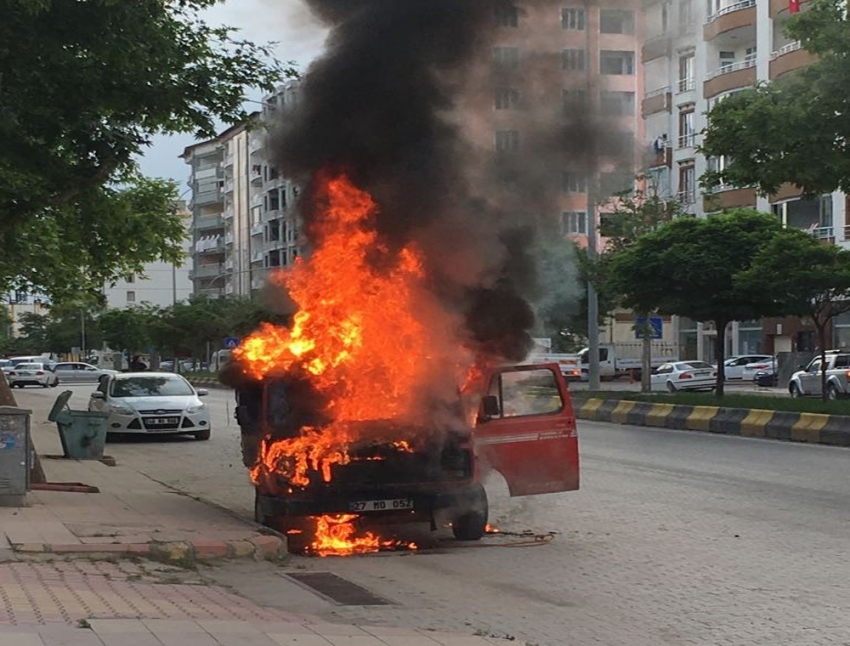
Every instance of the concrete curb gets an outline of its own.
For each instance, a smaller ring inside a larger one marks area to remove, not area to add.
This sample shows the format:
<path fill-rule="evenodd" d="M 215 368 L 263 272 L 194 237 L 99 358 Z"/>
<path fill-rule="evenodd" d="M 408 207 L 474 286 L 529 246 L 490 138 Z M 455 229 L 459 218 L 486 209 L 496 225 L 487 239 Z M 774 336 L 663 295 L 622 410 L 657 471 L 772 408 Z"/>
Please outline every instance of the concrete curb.
<path fill-rule="evenodd" d="M 97 558 L 117 558 L 142 557 L 184 567 L 191 566 L 199 562 L 239 559 L 274 560 L 284 559 L 288 557 L 287 541 L 279 536 L 259 534 L 240 540 L 221 541 L 212 539 L 201 539 L 173 542 L 130 544 L 78 544 L 54 545 L 38 543 L 12 545 L 12 550 L 18 557 Z"/>
<path fill-rule="evenodd" d="M 580 419 L 684 430 L 706 431 L 721 434 L 782 440 L 848 447 L 850 443 L 850 417 L 844 416 L 751 409 L 664 404 L 614 399 L 589 398 L 575 403 L 576 418 Z"/>

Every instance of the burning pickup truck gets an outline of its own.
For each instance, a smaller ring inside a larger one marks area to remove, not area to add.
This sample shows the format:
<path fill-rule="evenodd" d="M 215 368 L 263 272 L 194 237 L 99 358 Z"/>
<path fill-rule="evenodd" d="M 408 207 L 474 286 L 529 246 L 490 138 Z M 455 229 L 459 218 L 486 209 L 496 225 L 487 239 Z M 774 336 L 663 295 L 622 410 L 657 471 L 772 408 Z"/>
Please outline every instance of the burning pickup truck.
<path fill-rule="evenodd" d="M 306 547 L 319 554 L 378 550 L 386 544 L 372 534 L 355 538 L 357 518 L 388 517 L 451 524 L 456 537 L 474 541 L 484 534 L 488 515 L 482 477 L 491 468 L 503 474 L 512 496 L 563 491 L 578 488 L 578 459 L 575 420 L 566 383 L 557 364 L 506 367 L 510 334 L 471 330 L 458 302 L 446 301 L 428 259 L 416 242 L 389 245 L 374 228 L 379 205 L 344 176 L 317 178 L 310 232 L 314 245 L 308 258 L 269 276 L 271 285 L 281 287 L 296 308 L 287 327 L 263 323 L 236 348 L 222 378 L 237 391 L 237 417 L 242 433 L 243 455 L 256 489 L 256 520 L 297 536 L 315 535 Z M 478 319 L 490 323 L 511 310 L 505 303 L 491 299 L 494 309 Z M 515 336 L 528 335 L 520 325 Z"/>
<path fill-rule="evenodd" d="M 578 453 L 575 420 L 569 393 L 557 364 L 517 366 L 490 371 L 478 380 L 484 391 L 468 392 L 459 400 L 454 419 L 445 414 L 417 424 L 390 419 L 361 421 L 336 426 L 332 440 L 323 432 L 320 420 L 310 420 L 306 432 L 303 424 L 310 411 L 298 410 L 289 394 L 299 387 L 277 378 L 254 383 L 237 390 L 237 417 L 243 436 L 243 450 L 256 487 L 255 520 L 284 531 L 295 529 L 304 518 L 354 520 L 352 515 L 428 522 L 433 530 L 448 523 L 458 540 L 478 540 L 484 535 L 488 520 L 488 501 L 481 479 L 491 468 L 503 474 L 512 496 L 575 490 L 579 486 Z M 462 405 L 477 405 L 470 424 Z"/>

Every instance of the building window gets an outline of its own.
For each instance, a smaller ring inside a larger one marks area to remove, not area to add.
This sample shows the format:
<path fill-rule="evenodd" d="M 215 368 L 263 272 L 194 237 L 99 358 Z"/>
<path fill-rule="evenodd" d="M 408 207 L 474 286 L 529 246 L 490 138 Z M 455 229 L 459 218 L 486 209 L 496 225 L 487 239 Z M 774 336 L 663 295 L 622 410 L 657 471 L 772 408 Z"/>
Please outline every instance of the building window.
<path fill-rule="evenodd" d="M 563 108 L 565 113 L 569 113 L 577 109 L 581 109 L 587 105 L 588 99 L 587 91 L 583 89 L 565 89 L 562 94 Z"/>
<path fill-rule="evenodd" d="M 585 12 L 584 8 L 562 8 L 562 28 L 569 30 L 585 30 Z"/>
<path fill-rule="evenodd" d="M 687 108 L 679 111 L 678 132 L 678 149 L 693 147 L 694 143 L 695 134 L 694 123 L 694 109 L 692 105 Z"/>
<path fill-rule="evenodd" d="M 562 232 L 566 234 L 570 234 L 587 235 L 587 213 L 583 211 L 570 211 L 562 213 Z"/>
<path fill-rule="evenodd" d="M 587 193 L 587 176 L 581 173 L 569 172 L 564 172 L 562 180 L 562 184 L 563 190 L 567 193 Z"/>
<path fill-rule="evenodd" d="M 562 51 L 562 65 L 563 69 L 579 71 L 584 71 L 586 64 L 586 51 L 582 49 L 566 49 Z"/>
<path fill-rule="evenodd" d="M 126 302 L 130 303 L 134 303 L 136 299 L 135 297 L 136 295 L 134 291 L 127 291 L 126 294 Z"/>
<path fill-rule="evenodd" d="M 510 27 L 514 28 L 518 27 L 518 11 L 516 6 L 510 5 L 512 6 L 499 6 L 496 10 L 496 22 L 499 27 Z"/>
<path fill-rule="evenodd" d="M 694 54 L 689 54 L 680 57 L 679 59 L 678 92 L 684 92 L 689 91 L 694 89 Z"/>
<path fill-rule="evenodd" d="M 689 164 L 679 167 L 679 190 L 678 192 L 679 202 L 684 205 L 690 205 L 696 202 L 695 167 Z"/>
<path fill-rule="evenodd" d="M 600 9 L 600 33 L 607 34 L 626 34 L 630 35 L 635 33 L 635 16 L 634 11 L 609 9 Z"/>
<path fill-rule="evenodd" d="M 519 131 L 513 130 L 507 130 L 505 131 L 497 131 L 495 139 L 496 149 L 499 152 L 509 152 L 519 150 Z"/>
<path fill-rule="evenodd" d="M 605 75 L 633 75 L 635 72 L 635 56 L 633 51 L 606 50 L 600 51 L 600 72 Z"/>
<path fill-rule="evenodd" d="M 495 47 L 493 50 L 493 61 L 495 65 L 505 68 L 515 68 L 519 67 L 519 49 L 515 47 Z"/>
<path fill-rule="evenodd" d="M 497 110 L 516 109 L 519 107 L 519 91 L 511 88 L 500 88 L 495 91 L 495 107 Z"/>
<path fill-rule="evenodd" d="M 125 277 L 125 282 L 128 283 L 135 283 L 135 281 L 136 277 L 134 273 L 128 273 Z"/>
<path fill-rule="evenodd" d="M 606 116 L 624 116 L 629 117 L 635 115 L 635 93 L 631 92 L 609 91 L 601 91 L 600 103 L 601 113 Z"/>
<path fill-rule="evenodd" d="M 694 29 L 693 10 L 693 0 L 681 0 L 679 7 L 679 30 L 680 34 L 692 33 Z"/>

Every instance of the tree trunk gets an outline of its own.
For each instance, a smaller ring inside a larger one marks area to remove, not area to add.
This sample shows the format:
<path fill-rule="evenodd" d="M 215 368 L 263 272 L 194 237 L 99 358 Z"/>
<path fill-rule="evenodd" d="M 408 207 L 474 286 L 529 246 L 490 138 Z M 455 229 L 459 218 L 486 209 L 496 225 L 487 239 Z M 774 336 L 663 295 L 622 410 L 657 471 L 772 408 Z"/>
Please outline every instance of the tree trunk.
<path fill-rule="evenodd" d="M 652 357 L 651 330 L 651 326 L 648 324 L 650 315 L 646 314 L 644 318 L 645 323 L 641 332 L 642 344 L 641 379 L 641 392 L 648 393 L 651 391 L 651 374 L 652 370 L 651 361 Z"/>
<path fill-rule="evenodd" d="M 821 397 L 822 401 L 828 401 L 828 394 L 826 385 L 827 379 L 826 343 L 826 322 L 820 323 L 815 320 L 814 322 L 816 327 L 820 349 L 821 367 Z"/>
<path fill-rule="evenodd" d="M 724 396 L 725 373 L 724 369 L 725 351 L 725 337 L 728 321 L 724 321 L 716 320 L 715 325 L 717 330 L 715 350 L 715 359 L 717 368 L 716 375 L 715 395 L 719 398 Z"/>

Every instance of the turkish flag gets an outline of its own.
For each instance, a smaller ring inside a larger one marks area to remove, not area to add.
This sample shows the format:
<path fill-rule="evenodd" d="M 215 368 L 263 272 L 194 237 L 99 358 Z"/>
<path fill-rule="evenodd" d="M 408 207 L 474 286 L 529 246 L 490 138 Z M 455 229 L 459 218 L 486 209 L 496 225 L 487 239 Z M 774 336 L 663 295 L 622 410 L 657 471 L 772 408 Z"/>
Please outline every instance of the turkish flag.
<path fill-rule="evenodd" d="M 790 14 L 797 14 L 800 10 L 800 0 L 789 0 L 789 4 L 788 6 Z"/>

